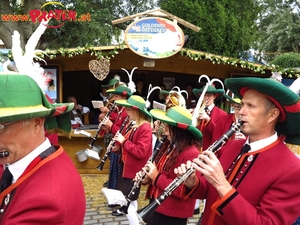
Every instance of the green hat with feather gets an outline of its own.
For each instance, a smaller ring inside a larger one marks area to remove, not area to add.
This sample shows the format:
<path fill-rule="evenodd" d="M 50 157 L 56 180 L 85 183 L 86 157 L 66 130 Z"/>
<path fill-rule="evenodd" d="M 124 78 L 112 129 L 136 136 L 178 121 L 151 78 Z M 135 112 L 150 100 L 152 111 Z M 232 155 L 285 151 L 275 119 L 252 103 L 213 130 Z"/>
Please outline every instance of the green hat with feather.
<path fill-rule="evenodd" d="M 121 86 L 116 87 L 118 88 L 113 89 L 109 89 L 105 92 L 111 94 L 115 94 L 123 96 L 126 96 L 128 98 L 132 95 L 131 90 L 131 89 L 125 86 L 119 85 Z"/>
<path fill-rule="evenodd" d="M 208 85 L 206 92 L 206 93 L 215 94 L 217 95 L 217 98 L 223 95 L 224 93 L 224 89 L 218 89 L 213 85 Z M 198 89 L 199 88 L 194 88 L 193 90 L 193 94 L 197 97 L 199 98 L 203 91 L 205 87 L 205 84 L 202 88 Z"/>
<path fill-rule="evenodd" d="M 114 102 L 118 105 L 120 105 L 129 108 L 137 109 L 139 110 L 147 116 L 151 118 L 152 118 L 151 114 L 147 111 L 146 106 L 146 102 L 141 96 L 135 95 L 133 95 L 126 100 L 117 100 Z"/>
<path fill-rule="evenodd" d="M 65 134 L 71 132 L 70 112 L 74 107 L 74 103 L 65 103 L 51 104 L 35 80 L 28 76 L 17 73 L 0 73 L 0 122 L 12 122 L 20 120 L 24 120 L 34 118 L 45 118 L 45 128 L 50 132 L 59 132 Z"/>
<path fill-rule="evenodd" d="M 185 129 L 191 133 L 194 137 L 198 139 L 202 138 L 202 134 L 199 129 L 192 125 L 192 115 L 189 110 L 181 106 L 172 106 L 167 112 L 157 109 L 153 109 L 149 112 L 154 118 L 161 121 L 173 126 L 183 129 Z"/>

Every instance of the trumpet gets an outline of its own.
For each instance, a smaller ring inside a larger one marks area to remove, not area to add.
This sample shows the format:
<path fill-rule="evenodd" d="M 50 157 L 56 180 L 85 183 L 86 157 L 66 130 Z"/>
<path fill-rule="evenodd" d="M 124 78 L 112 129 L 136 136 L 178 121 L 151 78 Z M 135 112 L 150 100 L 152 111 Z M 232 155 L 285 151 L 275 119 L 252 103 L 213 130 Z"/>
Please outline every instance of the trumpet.
<path fill-rule="evenodd" d="M 203 113 L 205 108 L 208 101 L 203 101 L 201 106 L 198 112 L 197 121 L 197 125 L 195 126 L 198 126 L 201 122 L 201 120 L 199 118 L 202 113 Z"/>
<path fill-rule="evenodd" d="M 166 187 L 161 195 L 147 206 L 141 211 L 137 214 L 140 221 L 144 224 L 145 224 L 152 214 L 163 201 L 169 196 L 196 170 L 192 167 L 186 171 L 186 173 L 176 178 Z M 239 121 L 238 123 L 233 125 L 223 136 L 214 142 L 206 151 L 216 152 L 217 151 L 227 142 L 234 133 L 238 131 L 244 122 L 243 121 Z"/>
<path fill-rule="evenodd" d="M 114 99 L 115 95 L 114 94 L 110 94 L 107 98 L 104 106 L 107 108 L 113 107 L 111 106 L 114 105 L 113 109 L 116 109 L 118 111 L 119 110 L 117 106 L 115 105 L 114 104 Z"/>
<path fill-rule="evenodd" d="M 183 96 L 182 96 L 180 92 L 175 91 L 171 91 L 169 94 L 169 100 L 166 104 L 166 111 L 170 108 L 174 106 L 181 106 L 185 105 L 185 100 Z M 164 123 L 160 122 L 159 126 L 156 132 L 156 136 L 159 141 L 164 135 L 164 127 L 165 127 Z"/>
<path fill-rule="evenodd" d="M 109 154 L 113 148 L 115 144 L 115 141 L 113 137 L 109 144 L 107 148 L 106 152 L 100 163 L 97 167 L 98 170 L 102 171 L 103 169 L 103 167 L 109 155 Z M 122 133 L 123 129 L 124 129 L 129 119 L 129 116 L 127 116 L 123 122 L 119 130 L 119 131 L 115 134 Z"/>
<path fill-rule="evenodd" d="M 135 181 L 133 186 L 130 192 L 126 198 L 128 203 L 127 205 L 122 207 L 119 209 L 123 214 L 127 214 L 128 212 L 128 208 L 130 204 L 132 196 L 134 196 L 137 189 L 139 188 L 142 181 L 145 177 L 146 176 L 146 172 L 143 170 L 142 169 L 140 178 Z M 159 144 L 158 144 L 153 152 L 153 153 L 150 157 L 147 162 L 154 162 L 155 159 L 163 145 L 167 137 L 165 135 L 159 142 Z"/>

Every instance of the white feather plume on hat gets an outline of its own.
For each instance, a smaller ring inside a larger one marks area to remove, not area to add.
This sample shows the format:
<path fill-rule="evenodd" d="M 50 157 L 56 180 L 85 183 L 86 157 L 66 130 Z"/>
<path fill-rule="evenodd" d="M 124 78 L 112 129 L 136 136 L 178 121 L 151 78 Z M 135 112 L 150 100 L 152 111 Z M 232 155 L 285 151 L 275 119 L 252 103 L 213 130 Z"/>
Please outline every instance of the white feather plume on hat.
<path fill-rule="evenodd" d="M 44 69 L 40 65 L 38 62 L 34 62 L 35 57 L 41 60 L 43 60 L 36 56 L 36 54 L 39 50 L 35 49 L 37 45 L 40 38 L 46 29 L 48 21 L 40 24 L 35 31 L 31 36 L 27 42 L 25 46 L 25 51 L 24 55 L 21 47 L 20 40 L 20 36 L 19 32 L 15 30 L 12 36 L 12 52 L 15 64 L 18 72 L 22 74 L 26 74 L 36 81 L 40 88 L 45 91 L 47 87 L 47 78 L 44 73 Z"/>

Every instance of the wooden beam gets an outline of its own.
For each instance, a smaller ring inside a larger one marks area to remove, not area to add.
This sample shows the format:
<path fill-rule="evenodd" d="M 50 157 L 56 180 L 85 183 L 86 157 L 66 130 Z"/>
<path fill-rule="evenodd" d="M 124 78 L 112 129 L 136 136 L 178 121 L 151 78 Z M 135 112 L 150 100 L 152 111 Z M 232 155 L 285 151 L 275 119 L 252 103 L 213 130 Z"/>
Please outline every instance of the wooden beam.
<path fill-rule="evenodd" d="M 115 20 L 112 21 L 113 26 L 114 25 L 120 23 L 125 22 L 129 20 L 134 20 L 137 18 L 148 15 L 155 16 L 167 17 L 168 18 L 174 20 L 179 23 L 197 32 L 199 32 L 201 28 L 186 21 L 174 15 L 163 10 L 159 8 L 157 8 L 157 9 L 145 11 L 145 12 L 140 13 L 128 16 Z"/>

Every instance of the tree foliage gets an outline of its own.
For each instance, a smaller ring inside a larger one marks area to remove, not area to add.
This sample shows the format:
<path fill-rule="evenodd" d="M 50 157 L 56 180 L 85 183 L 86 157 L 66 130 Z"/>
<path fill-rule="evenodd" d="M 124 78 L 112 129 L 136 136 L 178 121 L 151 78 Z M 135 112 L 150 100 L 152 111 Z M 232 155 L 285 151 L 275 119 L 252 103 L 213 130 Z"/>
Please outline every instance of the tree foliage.
<path fill-rule="evenodd" d="M 283 54 L 276 57 L 271 61 L 271 65 L 272 64 L 276 65 L 282 68 L 299 68 L 300 66 L 300 54 L 296 53 L 286 53 L 288 54 Z"/>
<path fill-rule="evenodd" d="M 295 1 L 291 0 L 282 1 L 278 0 L 265 0 L 259 2 L 262 9 L 258 19 L 258 37 L 256 43 L 255 48 L 259 50 L 261 54 L 261 58 L 267 61 L 270 61 L 279 54 L 290 52 L 299 52 L 300 35 L 300 26 L 299 9 L 296 4 Z"/>
<path fill-rule="evenodd" d="M 160 0 L 159 5 L 161 8 L 201 28 L 200 32 L 198 33 L 187 28 L 182 27 L 185 34 L 189 36 L 190 41 L 188 47 L 199 50 L 227 56 L 237 57 L 239 53 L 248 50 L 252 45 L 254 41 L 256 30 L 255 20 L 256 20 L 259 8 L 255 0 L 244 0 L 242 5 L 239 0 L 224 0 L 220 1 L 210 0 Z"/>
<path fill-rule="evenodd" d="M 7 48 L 11 48 L 12 44 L 12 37 L 14 30 L 18 30 L 21 35 L 21 44 L 23 45 L 28 39 L 34 31 L 38 25 L 29 21 L 11 21 L 13 20 L 5 21 L 3 18 L 3 16 L 23 15 L 28 14 L 29 10 L 35 8 L 40 8 L 45 2 L 45 0 L 25 0 L 21 4 L 17 4 L 18 0 L 9 0 L 5 1 L 0 1 L 0 13 L 1 17 L 0 24 L 0 38 L 3 42 Z"/>

